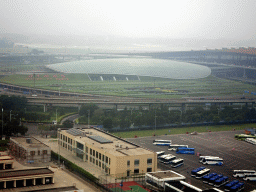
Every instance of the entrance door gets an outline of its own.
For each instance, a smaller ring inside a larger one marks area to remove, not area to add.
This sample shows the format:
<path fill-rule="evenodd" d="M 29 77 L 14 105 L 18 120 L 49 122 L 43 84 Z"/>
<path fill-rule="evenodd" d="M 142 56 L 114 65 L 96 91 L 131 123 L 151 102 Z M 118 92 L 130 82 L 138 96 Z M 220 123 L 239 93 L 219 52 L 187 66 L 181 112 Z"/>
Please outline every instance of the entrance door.
<path fill-rule="evenodd" d="M 127 175 L 129 178 L 130 174 L 130 170 L 127 170 Z"/>

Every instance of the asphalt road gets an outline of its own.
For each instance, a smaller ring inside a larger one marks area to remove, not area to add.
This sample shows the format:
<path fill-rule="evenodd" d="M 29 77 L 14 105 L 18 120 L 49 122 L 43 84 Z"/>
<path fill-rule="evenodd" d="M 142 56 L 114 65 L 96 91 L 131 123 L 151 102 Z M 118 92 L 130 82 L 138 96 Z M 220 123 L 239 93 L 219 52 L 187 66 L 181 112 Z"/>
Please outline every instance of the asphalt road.
<path fill-rule="evenodd" d="M 231 172 L 236 169 L 256 170 L 256 145 L 253 145 L 244 141 L 239 141 L 234 139 L 234 135 L 238 133 L 243 133 L 243 131 L 228 131 L 226 132 L 213 132 L 201 133 L 197 135 L 188 135 L 184 134 L 180 135 L 169 135 L 163 136 L 128 139 L 127 140 L 154 151 L 166 151 L 167 154 L 172 154 L 179 158 L 184 159 L 184 165 L 177 168 L 173 168 L 169 165 L 165 165 L 161 163 L 158 163 L 158 168 L 165 170 L 172 170 L 178 172 L 186 177 L 186 181 L 202 189 L 212 188 L 212 186 L 205 184 L 200 180 L 194 178 L 190 176 L 190 172 L 194 169 L 199 167 L 204 166 L 208 168 L 213 172 L 218 174 L 222 174 L 229 177 L 229 180 L 232 180 L 238 179 L 233 177 Z M 152 144 L 154 139 L 161 139 L 171 139 L 173 144 L 185 144 L 190 147 L 195 148 L 195 155 L 177 154 L 173 151 L 168 151 L 168 146 L 156 146 Z M 224 159 L 224 165 L 220 166 L 212 165 L 204 165 L 199 162 L 199 158 L 196 153 L 200 153 L 202 155 L 214 156 L 218 156 Z M 245 187 L 244 192 L 248 192 L 256 188 L 256 181 L 245 181 L 239 178 L 238 180 L 245 183 Z M 219 188 L 223 190 L 223 186 Z"/>

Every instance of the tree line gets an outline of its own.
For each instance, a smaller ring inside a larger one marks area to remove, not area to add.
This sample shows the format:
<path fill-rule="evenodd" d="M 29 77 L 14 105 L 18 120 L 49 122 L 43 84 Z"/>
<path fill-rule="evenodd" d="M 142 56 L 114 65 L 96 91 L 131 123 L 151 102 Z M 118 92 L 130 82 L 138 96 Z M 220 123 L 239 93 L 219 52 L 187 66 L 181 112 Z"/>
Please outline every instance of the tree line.
<path fill-rule="evenodd" d="M 254 108 L 250 108 L 247 106 L 240 107 L 239 109 L 227 105 L 222 108 L 216 105 L 213 105 L 207 108 L 200 106 L 189 107 L 189 109 L 182 112 L 181 110 L 170 110 L 168 106 L 163 104 L 161 105 L 155 105 L 151 107 L 147 110 L 144 110 L 141 105 L 138 109 L 132 108 L 126 108 L 118 112 L 115 108 L 111 109 L 102 109 L 92 103 L 90 104 L 86 104 L 82 106 L 79 112 L 80 117 L 79 122 L 94 125 L 103 125 L 103 127 L 107 129 L 118 128 L 124 128 L 149 126 L 151 127 L 164 125 L 168 125 L 175 124 L 180 125 L 183 123 L 189 124 L 206 122 L 216 124 L 220 122 L 238 122 L 256 120 L 256 112 Z"/>

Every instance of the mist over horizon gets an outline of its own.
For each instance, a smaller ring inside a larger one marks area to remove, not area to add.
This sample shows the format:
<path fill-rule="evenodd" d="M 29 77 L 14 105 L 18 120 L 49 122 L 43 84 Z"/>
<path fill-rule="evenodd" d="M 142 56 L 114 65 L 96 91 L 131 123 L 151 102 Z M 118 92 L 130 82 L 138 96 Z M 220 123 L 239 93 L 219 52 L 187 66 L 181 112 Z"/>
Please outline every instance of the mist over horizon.
<path fill-rule="evenodd" d="M 199 0 L 193 1 L 189 0 L 169 1 L 165 0 L 157 2 L 141 1 L 132 0 L 128 2 L 122 2 L 115 0 L 106 1 L 96 0 L 78 0 L 74 1 L 64 0 L 57 0 L 53 1 L 49 0 L 23 0 L 21 1 L 2 1 L 0 9 L 0 38 L 8 38 L 16 44 L 39 44 L 64 46 L 83 46 L 91 47 L 95 46 L 110 47 L 129 47 L 131 49 L 145 46 L 160 50 L 197 49 L 212 49 L 226 47 L 256 47 L 256 28 L 255 24 L 256 12 L 256 1 L 252 0 L 228 0 L 224 1 L 220 0 Z"/>

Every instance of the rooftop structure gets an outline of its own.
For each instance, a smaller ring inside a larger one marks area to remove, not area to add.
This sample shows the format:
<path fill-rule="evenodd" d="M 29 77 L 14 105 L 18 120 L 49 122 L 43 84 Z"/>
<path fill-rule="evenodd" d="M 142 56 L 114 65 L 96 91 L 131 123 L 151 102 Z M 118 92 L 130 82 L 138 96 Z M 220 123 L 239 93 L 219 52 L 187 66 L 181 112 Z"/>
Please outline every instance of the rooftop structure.
<path fill-rule="evenodd" d="M 49 162 L 51 157 L 51 151 L 50 147 L 46 145 L 40 141 L 32 137 L 11 137 L 10 140 L 10 153 L 17 158 L 24 161 L 26 163 L 45 162 Z"/>

